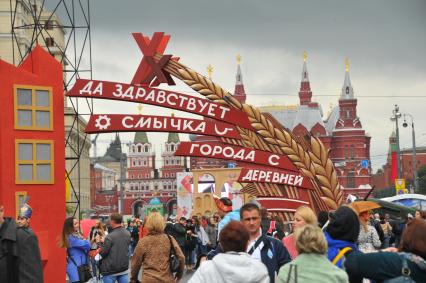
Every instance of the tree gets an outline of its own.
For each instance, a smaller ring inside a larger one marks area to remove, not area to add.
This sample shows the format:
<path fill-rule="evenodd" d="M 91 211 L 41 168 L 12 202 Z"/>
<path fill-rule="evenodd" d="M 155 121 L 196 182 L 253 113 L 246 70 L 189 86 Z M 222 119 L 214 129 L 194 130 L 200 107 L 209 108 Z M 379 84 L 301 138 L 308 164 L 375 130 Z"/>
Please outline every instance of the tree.
<path fill-rule="evenodd" d="M 419 189 L 417 193 L 424 194 L 426 194 L 426 165 L 424 165 L 420 167 L 418 171 L 418 179 Z"/>

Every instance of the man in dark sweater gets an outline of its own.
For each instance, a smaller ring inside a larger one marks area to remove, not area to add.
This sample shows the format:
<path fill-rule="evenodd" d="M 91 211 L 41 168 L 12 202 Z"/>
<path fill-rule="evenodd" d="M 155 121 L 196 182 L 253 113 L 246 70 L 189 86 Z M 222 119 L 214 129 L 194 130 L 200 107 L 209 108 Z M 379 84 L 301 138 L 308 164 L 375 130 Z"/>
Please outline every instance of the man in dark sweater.
<path fill-rule="evenodd" d="M 129 263 L 128 248 L 131 241 L 130 234 L 122 225 L 122 214 L 114 213 L 110 215 L 112 231 L 106 236 L 100 252 L 102 258 L 100 264 L 100 271 L 103 276 L 103 282 L 108 283 L 113 283 L 117 281 L 118 283 L 129 282 L 128 271 Z"/>

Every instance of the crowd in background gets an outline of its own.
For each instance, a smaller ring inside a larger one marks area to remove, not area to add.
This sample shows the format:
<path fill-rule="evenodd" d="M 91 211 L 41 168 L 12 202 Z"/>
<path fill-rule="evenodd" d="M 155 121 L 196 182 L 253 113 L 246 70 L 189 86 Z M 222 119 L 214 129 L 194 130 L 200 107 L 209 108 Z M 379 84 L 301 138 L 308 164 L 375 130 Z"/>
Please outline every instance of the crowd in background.
<path fill-rule="evenodd" d="M 195 215 L 189 218 L 169 216 L 166 220 L 159 212 L 153 212 L 143 219 L 133 218 L 125 219 L 118 213 L 111 214 L 108 222 L 97 221 L 84 238 L 81 232 L 79 221 L 71 216 L 64 221 L 60 244 L 67 251 L 67 274 L 70 282 L 134 283 L 139 282 L 175 282 L 180 280 L 185 272 L 192 273 L 189 283 L 208 282 L 278 282 L 283 283 L 300 282 L 426 282 L 426 216 L 424 211 L 417 210 L 415 215 L 408 214 L 405 219 L 392 219 L 389 214 L 380 214 L 357 202 L 350 205 L 344 205 L 331 212 L 322 211 L 316 215 L 312 209 L 306 206 L 300 206 L 295 210 L 293 222 L 284 222 L 280 215 L 260 207 L 255 203 L 247 203 L 237 210 L 232 210 L 232 202 L 227 198 L 215 199 L 218 210 L 216 214 L 201 216 Z M 16 221 L 3 215 L 5 209 L 0 206 L 0 258 L 1 282 L 43 282 L 43 274 L 37 238 L 30 227 L 31 209 L 26 203 Z M 18 234 L 17 240 L 13 243 L 8 235 Z"/>
<path fill-rule="evenodd" d="M 321 212 L 317 215 L 308 206 L 301 206 L 294 212 L 294 221 L 284 222 L 282 217 L 252 203 L 247 204 L 238 210 L 231 210 L 232 203 L 226 198 L 217 200 L 218 212 L 212 215 L 194 216 L 190 218 L 170 216 L 165 220 L 158 212 L 151 213 L 144 219 L 133 218 L 123 221 L 120 214 L 113 214 L 108 225 L 98 221 L 91 229 L 87 240 L 83 239 L 78 229 L 78 222 L 70 217 L 64 223 L 63 246 L 68 248 L 68 258 L 73 258 L 75 262 L 68 260 L 67 272 L 71 282 L 79 282 L 77 266 L 90 263 L 92 276 L 107 282 L 156 282 L 174 282 L 182 277 L 185 272 L 194 272 L 189 282 L 284 282 L 365 282 L 370 279 L 374 282 L 382 282 L 395 277 L 410 278 L 416 282 L 426 282 L 426 224 L 424 212 L 419 211 L 414 215 L 407 215 L 406 221 L 392 220 L 388 214 L 381 215 L 360 207 L 343 206 L 332 212 Z M 409 275 L 404 274 L 403 270 L 409 270 Z"/>

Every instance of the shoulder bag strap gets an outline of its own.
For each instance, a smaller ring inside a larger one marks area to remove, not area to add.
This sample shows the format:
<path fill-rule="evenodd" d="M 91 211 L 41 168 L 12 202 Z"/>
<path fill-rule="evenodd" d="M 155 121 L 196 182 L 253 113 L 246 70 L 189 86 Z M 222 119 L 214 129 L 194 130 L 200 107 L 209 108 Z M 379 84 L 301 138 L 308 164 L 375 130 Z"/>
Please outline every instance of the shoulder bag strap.
<path fill-rule="evenodd" d="M 166 234 L 169 240 L 170 244 L 170 249 L 169 258 L 172 254 L 174 255 L 176 254 L 172 241 L 170 235 Z"/>
<path fill-rule="evenodd" d="M 352 248 L 350 247 L 346 247 L 339 251 L 339 252 L 333 260 L 332 262 L 334 264 L 332 265 L 336 265 L 339 260 L 348 252 L 352 250 Z"/>
<path fill-rule="evenodd" d="M 292 282 L 291 280 L 291 276 L 293 269 L 294 271 L 294 280 L 293 282 L 295 283 L 299 282 L 297 280 L 297 265 L 293 264 L 290 264 L 289 266 L 289 270 L 287 278 L 286 283 L 288 283 Z"/>
<path fill-rule="evenodd" d="M 67 254 L 68 258 L 72 261 L 75 266 L 78 267 L 78 266 L 75 261 L 71 256 L 69 253 L 69 249 L 67 247 Z"/>
<path fill-rule="evenodd" d="M 248 254 L 252 255 L 253 253 L 264 239 L 263 237 L 263 233 L 255 243 L 253 247 L 248 251 Z"/>

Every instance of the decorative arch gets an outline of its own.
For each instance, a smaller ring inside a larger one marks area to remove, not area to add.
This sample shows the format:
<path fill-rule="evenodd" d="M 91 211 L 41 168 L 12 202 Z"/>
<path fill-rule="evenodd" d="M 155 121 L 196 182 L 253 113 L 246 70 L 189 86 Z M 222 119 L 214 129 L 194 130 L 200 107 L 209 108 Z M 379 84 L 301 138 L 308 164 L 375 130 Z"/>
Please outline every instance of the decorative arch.
<path fill-rule="evenodd" d="M 177 215 L 177 199 L 175 198 L 171 198 L 166 204 L 166 213 L 169 215 Z"/>
<path fill-rule="evenodd" d="M 133 216 L 135 216 L 141 218 L 145 216 L 143 207 L 147 204 L 146 201 L 145 201 L 141 199 L 136 199 L 131 205 L 131 209 Z"/>

